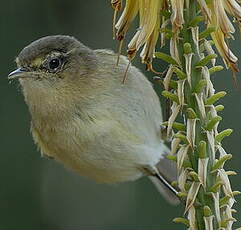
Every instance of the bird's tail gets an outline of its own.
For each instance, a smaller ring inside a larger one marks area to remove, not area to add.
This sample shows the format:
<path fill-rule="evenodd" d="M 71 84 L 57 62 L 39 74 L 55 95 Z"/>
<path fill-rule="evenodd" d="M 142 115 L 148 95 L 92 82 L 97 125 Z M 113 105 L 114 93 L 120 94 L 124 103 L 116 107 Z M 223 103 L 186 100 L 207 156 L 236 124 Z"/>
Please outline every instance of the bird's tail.
<path fill-rule="evenodd" d="M 180 203 L 180 201 L 176 194 L 174 189 L 172 190 L 170 186 L 171 181 L 172 182 L 177 180 L 177 170 L 176 163 L 172 161 L 165 158 L 165 154 L 164 156 L 156 166 L 157 172 L 159 174 L 159 178 L 157 174 L 157 176 L 151 176 L 149 177 L 154 184 L 158 190 L 164 197 L 168 202 L 174 205 L 176 205 Z M 166 148 L 166 152 L 169 152 L 170 150 Z M 166 181 L 167 183 L 162 183 Z M 167 182 L 168 184 L 169 182 L 169 186 L 168 186 Z"/>

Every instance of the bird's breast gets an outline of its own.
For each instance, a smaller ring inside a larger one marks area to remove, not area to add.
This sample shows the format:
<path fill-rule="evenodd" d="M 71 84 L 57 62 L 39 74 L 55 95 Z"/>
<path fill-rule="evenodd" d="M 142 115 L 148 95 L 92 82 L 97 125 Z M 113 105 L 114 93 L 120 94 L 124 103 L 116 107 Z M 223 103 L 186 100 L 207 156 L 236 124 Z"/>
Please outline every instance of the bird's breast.
<path fill-rule="evenodd" d="M 120 132 L 119 132 L 116 126 L 111 125 L 111 122 L 100 121 L 91 123 L 86 123 L 82 124 L 76 120 L 74 121 L 70 121 L 65 123 L 64 127 L 52 127 L 47 124 L 37 127 L 33 124 L 32 129 L 32 133 L 35 141 L 40 148 L 42 153 L 52 157 L 74 171 L 75 171 L 81 175 L 91 178 L 99 182 L 112 183 L 133 180 L 137 179 L 142 175 L 141 166 L 147 164 L 156 164 L 160 158 L 160 152 L 157 150 L 154 154 L 154 150 L 148 151 L 144 150 L 145 146 L 143 147 L 138 144 L 133 146 L 135 139 L 129 134 L 124 132 L 122 137 Z M 128 143 L 125 138 L 127 138 L 130 142 Z"/>

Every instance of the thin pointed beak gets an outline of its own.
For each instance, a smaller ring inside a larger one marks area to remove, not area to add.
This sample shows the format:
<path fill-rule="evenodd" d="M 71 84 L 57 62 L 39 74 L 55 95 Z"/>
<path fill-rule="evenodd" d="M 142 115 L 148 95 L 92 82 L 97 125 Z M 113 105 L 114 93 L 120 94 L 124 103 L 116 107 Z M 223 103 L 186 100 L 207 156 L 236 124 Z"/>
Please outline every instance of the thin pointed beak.
<path fill-rule="evenodd" d="M 19 68 L 13 71 L 8 75 L 8 79 L 17 79 L 24 76 L 23 75 L 23 74 L 28 72 L 28 70 L 24 68 Z"/>

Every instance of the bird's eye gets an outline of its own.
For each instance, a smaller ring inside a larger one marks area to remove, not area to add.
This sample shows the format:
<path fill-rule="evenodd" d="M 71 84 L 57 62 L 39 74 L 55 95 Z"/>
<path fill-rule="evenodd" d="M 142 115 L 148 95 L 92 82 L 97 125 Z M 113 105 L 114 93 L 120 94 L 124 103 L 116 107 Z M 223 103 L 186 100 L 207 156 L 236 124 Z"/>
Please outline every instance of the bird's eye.
<path fill-rule="evenodd" d="M 49 61 L 48 66 L 48 67 L 50 71 L 54 71 L 58 70 L 59 67 L 61 67 L 61 60 L 58 58 L 53 58 Z"/>

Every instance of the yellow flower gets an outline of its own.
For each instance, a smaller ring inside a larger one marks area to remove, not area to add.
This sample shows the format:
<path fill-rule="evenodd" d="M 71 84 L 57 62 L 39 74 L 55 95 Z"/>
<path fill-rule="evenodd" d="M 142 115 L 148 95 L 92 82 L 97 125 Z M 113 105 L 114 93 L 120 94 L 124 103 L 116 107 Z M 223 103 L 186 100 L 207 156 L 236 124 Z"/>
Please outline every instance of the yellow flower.
<path fill-rule="evenodd" d="M 180 28 L 181 28 L 184 22 L 183 12 L 184 4 L 184 0 L 171 0 L 172 11 L 171 20 L 174 30 L 175 31 Z"/>
<path fill-rule="evenodd" d="M 114 9 L 113 22 L 112 26 L 113 30 L 113 40 L 115 37 L 115 26 L 117 14 L 117 12 L 121 10 L 122 4 L 122 0 L 111 0 L 111 4 L 113 9 Z"/>
<path fill-rule="evenodd" d="M 111 0 L 111 4 L 114 10 L 115 10 L 119 11 L 121 8 L 122 4 L 122 0 Z"/>
<path fill-rule="evenodd" d="M 218 28 L 219 26 L 222 31 L 225 37 L 230 38 L 228 37 L 232 37 L 232 35 L 231 34 L 235 32 L 235 30 L 233 26 L 228 17 L 224 8 L 223 1 L 217 0 L 213 0 L 213 10 L 212 15 L 217 15 L 217 20 L 216 25 Z"/>
<path fill-rule="evenodd" d="M 128 56 L 129 60 L 133 59 L 140 48 L 144 47 L 140 55 L 143 63 L 147 65 L 147 70 L 152 70 L 152 60 L 154 56 L 156 44 L 160 35 L 162 47 L 165 43 L 165 38 L 167 34 L 170 39 L 170 52 L 172 57 L 180 64 L 180 60 L 177 47 L 179 40 L 179 34 L 185 21 L 184 20 L 184 4 L 188 4 L 188 1 L 180 0 L 126 0 L 125 7 L 115 27 L 117 31 L 115 34 L 117 40 L 122 42 L 132 22 L 138 14 L 139 16 L 139 27 L 128 45 Z M 216 31 L 211 34 L 213 40 L 218 51 L 225 62 L 226 66 L 231 68 L 234 71 L 238 71 L 236 64 L 237 62 L 237 58 L 230 50 L 225 39 L 229 38 L 233 38 L 233 34 L 235 29 L 227 14 L 233 16 L 241 29 L 241 7 L 239 4 L 238 0 L 214 0 L 210 1 L 202 0 L 197 0 L 206 23 L 208 27 L 215 27 Z M 111 4 L 115 11 L 113 22 L 114 24 L 115 22 L 116 13 L 121 9 L 122 0 L 111 0 Z M 172 25 L 172 31 L 168 29 L 168 25 Z M 163 16 L 165 12 L 169 16 Z"/>
<path fill-rule="evenodd" d="M 143 63 L 147 65 L 147 70 L 152 70 L 152 60 L 154 56 L 155 50 L 155 48 L 159 35 L 160 20 L 157 20 L 157 22 L 153 31 L 149 38 L 146 42 L 142 51 L 140 55 Z"/>
<path fill-rule="evenodd" d="M 136 0 L 126 0 L 126 4 L 123 12 L 120 18 L 115 26 L 115 27 L 117 30 L 116 36 L 118 40 L 120 40 L 124 39 L 125 35 L 129 28 L 131 23 L 134 19 L 136 16 L 138 12 L 139 7 L 138 5 L 138 1 Z"/>
<path fill-rule="evenodd" d="M 223 0 L 224 6 L 226 11 L 235 18 L 237 23 L 238 23 L 240 31 L 241 33 L 241 6 L 234 0 Z"/>
<path fill-rule="evenodd" d="M 143 53 L 147 53 L 146 51 L 151 50 L 152 50 L 152 54 L 151 54 L 150 58 L 152 58 L 154 50 L 153 49 L 155 46 L 158 38 L 160 25 L 160 5 L 161 1 L 159 0 L 139 0 L 139 10 L 140 24 L 138 29 L 136 33 L 130 42 L 128 46 L 128 55 L 131 60 L 135 55 L 139 48 L 145 44 L 146 48 L 145 47 Z M 142 54 L 142 57 L 146 55 Z"/>
<path fill-rule="evenodd" d="M 225 10 L 231 15 L 234 17 L 240 22 L 241 16 L 241 6 L 234 0 L 222 0 L 222 1 L 224 5 Z"/>
<path fill-rule="evenodd" d="M 211 4 L 209 5 L 211 12 L 211 20 L 209 23 L 210 26 L 215 26 L 217 30 L 210 34 L 212 38 L 218 51 L 223 59 L 225 63 L 227 68 L 230 67 L 233 71 L 237 73 L 238 69 L 236 65 L 238 59 L 232 52 L 229 48 L 225 40 L 226 36 L 228 38 L 232 37 L 232 33 L 236 32 L 235 31 L 235 30 L 227 15 L 225 11 L 225 6 L 227 7 L 223 0 L 222 1 L 218 0 L 213 0 Z M 227 3 L 231 3 L 231 1 L 225 0 L 226 2 Z M 232 2 L 236 2 L 234 0 Z"/>
<path fill-rule="evenodd" d="M 225 40 L 227 38 L 233 38 L 232 33 L 234 33 L 235 29 L 227 15 L 227 13 L 231 14 L 240 24 L 241 16 L 241 8 L 239 4 L 234 0 L 211 0 L 208 5 L 205 0 L 198 0 L 202 12 L 205 17 L 209 27 L 214 27 L 217 29 L 211 35 L 217 49 L 223 59 L 225 63 L 227 68 L 229 67 L 235 72 L 239 71 L 236 65 L 238 59 L 232 52 L 229 48 Z"/>
<path fill-rule="evenodd" d="M 218 30 L 212 33 L 211 34 L 212 38 L 218 51 L 223 59 L 225 63 L 227 68 L 230 67 L 234 72 L 238 72 L 238 69 L 236 64 L 238 60 L 238 59 L 232 52 L 229 48 L 225 41 L 224 33 L 220 30 L 222 29 L 216 29 Z"/>
<path fill-rule="evenodd" d="M 206 1 L 204 0 L 198 0 L 198 2 L 200 6 L 202 13 L 205 17 L 207 22 L 207 20 L 210 21 L 211 19 L 211 12 L 207 5 Z"/>

